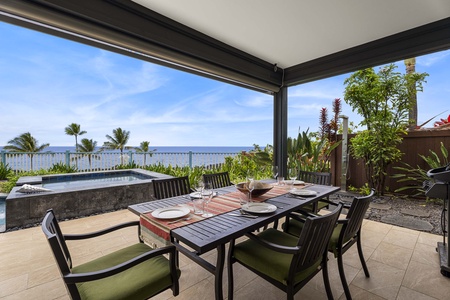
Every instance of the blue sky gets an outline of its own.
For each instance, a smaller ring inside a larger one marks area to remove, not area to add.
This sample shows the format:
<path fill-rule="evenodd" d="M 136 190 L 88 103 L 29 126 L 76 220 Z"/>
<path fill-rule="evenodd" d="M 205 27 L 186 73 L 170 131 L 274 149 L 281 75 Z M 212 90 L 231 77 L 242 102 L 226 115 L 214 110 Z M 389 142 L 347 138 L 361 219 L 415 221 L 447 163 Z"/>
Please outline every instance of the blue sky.
<path fill-rule="evenodd" d="M 94 139 L 100 147 L 114 128 L 120 127 L 131 132 L 129 146 L 137 146 L 143 141 L 150 141 L 152 146 L 244 146 L 273 144 L 273 97 L 268 95 L 171 69 L 37 32 L 0 22 L 2 41 L 0 48 L 0 146 L 6 145 L 8 141 L 25 132 L 29 132 L 41 143 L 48 143 L 52 146 L 74 146 L 74 137 L 65 135 L 64 128 L 71 123 L 78 123 L 87 133 L 82 138 Z M 320 111 L 323 106 L 330 110 L 334 98 L 343 98 L 344 81 L 350 74 L 289 88 L 289 136 L 296 136 L 299 129 L 317 131 Z M 419 123 L 449 108 L 450 50 L 417 58 L 416 71 L 430 73 L 423 93 L 419 94 Z M 343 100 L 343 114 L 349 116 L 351 121 L 357 123 L 361 120 Z M 399 62 L 399 71 L 404 71 L 403 62 Z M 448 111 L 439 117 L 448 116 Z"/>

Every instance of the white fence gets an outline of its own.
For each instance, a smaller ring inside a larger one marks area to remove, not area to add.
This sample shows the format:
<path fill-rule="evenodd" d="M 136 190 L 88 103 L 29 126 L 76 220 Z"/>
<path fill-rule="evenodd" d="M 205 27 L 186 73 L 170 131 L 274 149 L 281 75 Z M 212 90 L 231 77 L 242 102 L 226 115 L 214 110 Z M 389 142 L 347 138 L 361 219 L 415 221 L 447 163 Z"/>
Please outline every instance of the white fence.
<path fill-rule="evenodd" d="M 79 172 L 109 170 L 113 170 L 120 165 L 127 165 L 133 163 L 140 166 L 159 164 L 166 166 L 188 166 L 191 168 L 195 166 L 213 166 L 225 163 L 225 157 L 234 157 L 239 153 L 216 153 L 186 152 L 182 153 L 166 152 L 156 152 L 151 155 L 129 151 L 122 154 L 117 151 L 105 151 L 93 153 L 79 153 L 67 151 L 65 152 L 39 152 L 35 153 L 11 152 L 1 151 L 1 162 L 9 167 L 16 172 L 33 170 L 48 169 L 57 164 L 62 164 L 77 168 Z"/>

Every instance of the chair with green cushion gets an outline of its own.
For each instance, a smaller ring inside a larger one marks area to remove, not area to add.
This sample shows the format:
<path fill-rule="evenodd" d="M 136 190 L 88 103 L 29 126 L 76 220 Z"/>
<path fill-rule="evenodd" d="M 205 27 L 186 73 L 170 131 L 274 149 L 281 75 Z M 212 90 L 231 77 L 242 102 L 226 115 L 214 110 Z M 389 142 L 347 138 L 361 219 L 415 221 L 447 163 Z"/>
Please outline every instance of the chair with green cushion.
<path fill-rule="evenodd" d="M 216 189 L 233 185 L 230 180 L 229 173 L 227 172 L 222 172 L 218 173 L 208 174 L 203 174 L 203 180 L 205 184 L 211 184 L 212 188 Z"/>
<path fill-rule="evenodd" d="M 331 175 L 333 174 L 326 172 L 318 172 L 300 171 L 298 176 L 299 180 L 309 183 L 324 185 L 331 185 Z M 318 201 L 313 204 L 309 204 L 301 209 L 308 212 L 316 213 L 322 209 L 327 208 L 329 204 L 327 202 L 323 201 Z"/>
<path fill-rule="evenodd" d="M 164 179 L 153 179 L 152 181 L 154 193 L 154 197 L 157 199 L 162 199 L 174 197 L 188 194 L 192 192 L 190 185 L 188 176 L 181 177 L 176 177 Z"/>
<path fill-rule="evenodd" d="M 374 194 L 374 189 L 368 196 L 360 197 L 355 197 L 350 205 L 345 205 L 344 207 L 349 209 L 345 219 L 338 220 L 338 224 L 333 233 L 328 247 L 328 251 L 333 252 L 338 262 L 339 273 L 344 290 L 347 299 L 351 299 L 351 296 L 345 276 L 343 261 L 343 255 L 352 245 L 356 243 L 360 260 L 366 277 L 370 277 L 370 275 L 363 255 L 361 241 L 361 229 L 363 220 L 372 198 Z M 286 219 L 288 221 L 282 225 L 285 232 L 296 236 L 300 236 L 306 223 L 300 218 L 290 219 Z"/>
<path fill-rule="evenodd" d="M 177 268 L 174 259 L 176 251 L 174 245 L 158 249 L 153 249 L 141 241 L 135 244 L 108 254 L 83 264 L 73 267 L 71 256 L 65 240 L 79 240 L 93 238 L 113 231 L 132 226 L 139 226 L 139 221 L 125 223 L 95 232 L 86 234 L 63 234 L 52 209 L 46 213 L 42 223 L 42 228 L 51 248 L 67 290 L 72 299 L 146 299 L 170 288 L 175 296 L 179 294 L 179 280 L 180 272 Z M 168 254 L 168 259 L 163 254 Z"/>
<path fill-rule="evenodd" d="M 288 299 L 293 299 L 295 294 L 321 270 L 328 298 L 333 299 L 328 277 L 327 264 L 327 246 L 342 208 L 342 203 L 332 212 L 324 216 L 307 217 L 304 228 L 300 236 L 296 237 L 272 228 L 266 230 L 256 235 L 251 233 L 245 234 L 249 239 L 238 244 L 232 239 L 228 255 L 228 299 L 233 299 L 233 263 L 238 262 L 242 265 L 285 292 Z"/>

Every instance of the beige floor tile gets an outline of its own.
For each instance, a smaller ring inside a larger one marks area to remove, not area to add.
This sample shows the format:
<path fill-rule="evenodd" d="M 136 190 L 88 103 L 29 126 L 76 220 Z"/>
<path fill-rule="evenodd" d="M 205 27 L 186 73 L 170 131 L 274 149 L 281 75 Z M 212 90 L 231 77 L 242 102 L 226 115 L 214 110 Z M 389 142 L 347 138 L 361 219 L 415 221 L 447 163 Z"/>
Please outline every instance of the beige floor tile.
<path fill-rule="evenodd" d="M 439 267 L 412 261 L 407 269 L 405 277 L 403 282 L 403 286 L 415 291 L 419 292 L 425 295 L 439 299 L 449 299 L 450 291 L 450 278 L 441 275 Z"/>
<path fill-rule="evenodd" d="M 438 242 L 442 242 L 443 239 L 441 235 L 437 235 L 425 232 L 421 232 L 419 235 L 417 242 L 418 243 L 425 244 L 436 247 L 437 243 Z"/>
<path fill-rule="evenodd" d="M 285 293 L 279 289 L 268 283 L 261 278 L 258 277 L 240 289 L 235 291 L 234 295 L 234 299 L 239 300 L 250 300 L 271 299 L 282 299 L 286 298 Z"/>
<path fill-rule="evenodd" d="M 375 230 L 367 230 L 363 227 L 361 233 L 362 241 L 362 245 L 366 247 L 374 248 L 378 247 L 378 246 L 388 233 L 380 232 L 379 232 Z"/>
<path fill-rule="evenodd" d="M 351 296 L 353 300 L 384 300 L 385 298 L 380 297 L 365 290 L 360 288 L 353 285 L 350 285 L 349 287 Z M 340 300 L 346 300 L 346 296 L 343 293 L 339 299 Z"/>
<path fill-rule="evenodd" d="M 361 262 L 359 256 L 356 243 L 351 248 L 344 253 L 343 258 L 344 264 L 351 266 L 355 268 L 362 268 Z M 363 251 L 363 255 L 366 262 L 371 256 L 375 250 L 375 248 L 368 247 L 363 245 L 362 247 Z M 330 253 L 329 252 L 329 257 L 334 257 L 334 255 Z"/>
<path fill-rule="evenodd" d="M 388 265 L 399 269 L 406 270 L 410 261 L 413 251 L 413 250 L 402 247 L 389 243 L 385 242 L 381 242 L 377 249 L 373 253 L 370 258 L 371 259 Z"/>
<path fill-rule="evenodd" d="M 61 280 L 55 280 L 24 290 L 6 297 L 1 300 L 16 300 L 31 299 L 35 299 L 50 300 L 59 298 L 67 295 L 66 290 Z"/>
<path fill-rule="evenodd" d="M 436 298 L 431 297 L 418 292 L 407 288 L 402 286 L 400 289 L 397 299 L 398 300 L 435 300 Z"/>
<path fill-rule="evenodd" d="M 410 300 L 447 299 L 450 294 L 450 279 L 440 274 L 438 254 L 435 250 L 437 242 L 442 240 L 441 236 L 415 231 L 377 222 L 364 220 L 362 232 L 363 237 L 362 241 L 364 254 L 371 274 L 370 279 L 364 276 L 355 245 L 344 255 L 344 265 L 347 279 L 353 298 L 374 300 L 385 299 L 406 299 Z M 0 299 L 35 299 L 39 300 L 56 299 L 60 300 L 69 299 L 48 245 L 39 226 L 12 232 L 0 233 Z M 180 253 L 180 266 L 183 274 L 180 280 L 180 295 L 174 298 L 170 289 L 153 298 L 158 300 L 175 299 L 214 299 L 214 276 Z M 84 241 L 70 241 L 69 246 L 73 255 L 75 264 L 79 264 L 137 241 L 137 231 L 130 228 L 97 239 Z M 235 299 L 284 299 L 284 293 L 243 267 L 235 264 L 234 268 L 235 280 Z M 90 232 L 116 224 L 129 221 L 137 220 L 136 216 L 127 210 L 61 222 L 63 233 L 79 233 Z M 321 272 L 296 295 L 294 299 L 326 299 Z M 336 259 L 329 253 L 329 273 L 334 299 L 345 299 L 337 268 Z M 215 265 L 216 259 L 216 251 L 212 251 L 201 256 Z M 225 267 L 223 285 L 224 295 L 227 296 L 227 272 Z"/>
<path fill-rule="evenodd" d="M 362 231 L 368 230 L 386 234 L 393 228 L 393 225 L 372 221 L 366 220 L 366 222 L 364 222 L 362 229 Z"/>
<path fill-rule="evenodd" d="M 389 300 L 390 299 L 394 300 L 397 295 L 405 273 L 405 271 L 370 259 L 367 264 L 370 272 L 370 278 L 366 278 L 362 269 L 351 283 L 352 284 L 371 293 L 379 296 Z"/>
<path fill-rule="evenodd" d="M 27 290 L 28 274 L 24 274 L 19 276 L 8 279 L 0 282 L 0 298 L 17 293 L 21 291 Z"/>
<path fill-rule="evenodd" d="M 440 261 L 438 252 L 436 250 L 436 246 L 431 246 L 427 244 L 425 244 L 417 243 L 412 255 L 411 260 L 421 263 L 422 263 L 438 267 L 439 269 L 440 265 Z"/>
<path fill-rule="evenodd" d="M 417 242 L 419 234 L 419 232 L 407 232 L 395 229 L 392 229 L 386 236 L 383 240 L 385 242 L 389 243 L 406 248 L 410 249 L 414 249 L 415 246 Z"/>

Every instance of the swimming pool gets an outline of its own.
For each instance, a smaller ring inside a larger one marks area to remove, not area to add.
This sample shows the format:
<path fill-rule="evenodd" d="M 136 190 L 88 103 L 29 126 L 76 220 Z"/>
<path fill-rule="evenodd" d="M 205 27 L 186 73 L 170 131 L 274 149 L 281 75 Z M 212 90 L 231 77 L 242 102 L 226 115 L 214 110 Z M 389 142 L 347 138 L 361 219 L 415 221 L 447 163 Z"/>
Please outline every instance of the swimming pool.
<path fill-rule="evenodd" d="M 168 178 L 172 176 L 139 169 L 83 173 L 61 174 L 54 175 L 21 177 L 6 199 L 5 208 L 5 223 L 6 229 L 40 223 L 43 217 L 48 209 L 52 208 L 59 219 L 79 217 L 121 209 L 126 209 L 129 205 L 154 200 L 152 180 L 156 178 Z M 45 187 L 51 191 L 28 194 L 17 192 L 23 184 Z"/>
<path fill-rule="evenodd" d="M 42 187 L 52 190 L 61 190 L 70 188 L 75 187 L 84 187 L 100 185 L 105 185 L 111 183 L 113 184 L 118 183 L 128 183 L 137 181 L 141 180 L 152 179 L 155 177 L 149 175 L 140 173 L 135 171 L 111 171 L 107 172 L 101 172 L 77 174 L 60 175 L 52 176 L 46 176 L 42 177 Z"/>

